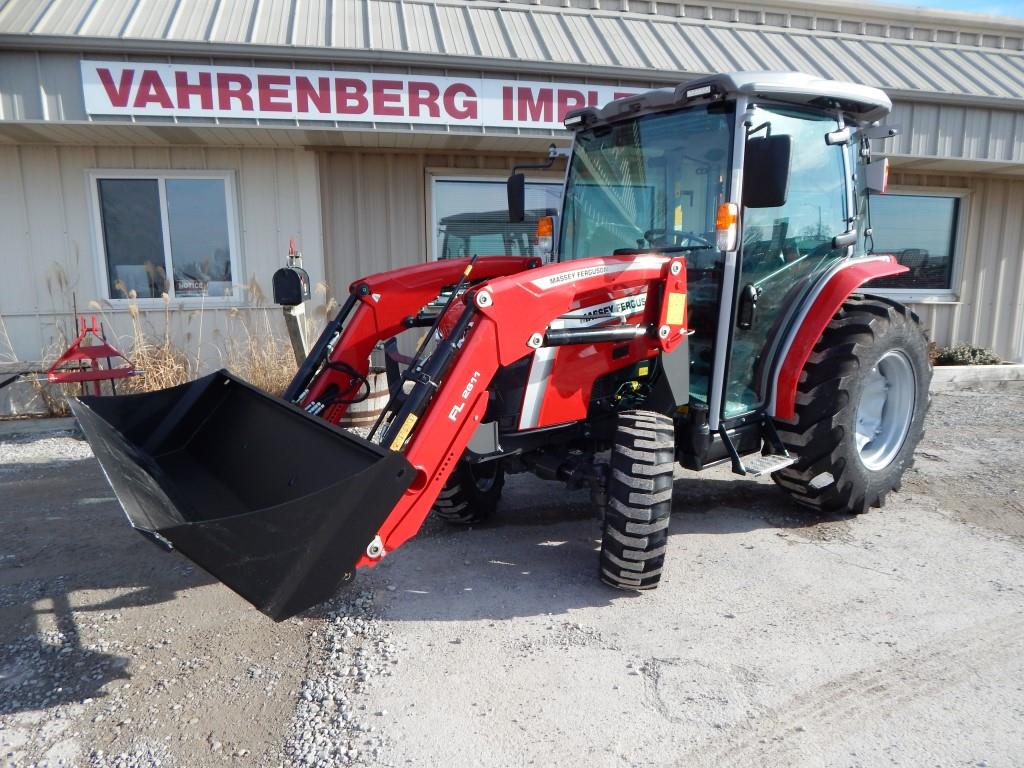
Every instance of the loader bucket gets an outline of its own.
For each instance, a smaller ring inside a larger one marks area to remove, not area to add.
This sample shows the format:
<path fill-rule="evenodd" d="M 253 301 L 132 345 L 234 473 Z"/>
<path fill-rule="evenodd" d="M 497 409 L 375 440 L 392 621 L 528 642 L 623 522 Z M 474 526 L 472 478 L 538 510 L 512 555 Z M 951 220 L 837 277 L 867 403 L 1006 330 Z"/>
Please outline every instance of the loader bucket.
<path fill-rule="evenodd" d="M 182 553 L 272 618 L 280 621 L 331 597 L 343 582 L 415 475 L 402 453 L 391 452 L 325 422 L 280 399 L 267 394 L 222 370 L 194 382 L 151 393 L 111 397 L 84 397 L 70 401 L 73 410 L 132 526 L 157 543 Z"/>

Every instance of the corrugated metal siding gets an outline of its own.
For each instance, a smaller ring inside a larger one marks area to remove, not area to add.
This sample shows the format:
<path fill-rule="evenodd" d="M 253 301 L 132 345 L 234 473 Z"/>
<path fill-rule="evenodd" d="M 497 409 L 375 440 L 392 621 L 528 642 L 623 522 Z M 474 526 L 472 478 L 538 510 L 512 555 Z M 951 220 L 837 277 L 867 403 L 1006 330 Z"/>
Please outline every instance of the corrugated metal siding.
<path fill-rule="evenodd" d="M 41 34 L 66 34 L 66 30 L 79 28 L 84 17 L 89 10 L 89 6 L 74 0 L 54 0 L 39 18 L 35 25 L 35 29 Z M 41 11 L 44 4 L 39 4 Z"/>
<path fill-rule="evenodd" d="M 1017 163 L 1024 162 L 1024 112 L 1007 109 L 994 109 L 947 104 L 931 104 L 916 102 L 896 102 L 887 123 L 901 128 L 900 135 L 887 143 L 886 149 L 894 154 L 924 157 L 941 157 L 1001 161 Z"/>
<path fill-rule="evenodd" d="M 296 6 L 295 18 L 293 26 L 292 44 L 298 46 L 323 47 L 329 44 L 327 39 L 329 10 L 328 0 L 307 0 L 307 2 Z"/>
<path fill-rule="evenodd" d="M 907 93 L 1007 99 L 1021 104 L 1024 79 L 1024 25 L 1007 19 L 997 35 L 983 35 L 983 27 L 1001 23 L 980 19 L 973 25 L 965 18 L 952 28 L 925 13 L 873 10 L 890 20 L 885 25 L 857 20 L 857 7 L 837 9 L 834 17 L 819 11 L 800 24 L 799 6 L 790 14 L 767 14 L 759 8 L 728 2 L 711 6 L 675 6 L 671 3 L 646 3 L 649 13 L 628 12 L 629 4 L 595 0 L 590 8 L 558 7 L 543 2 L 483 4 L 470 0 L 207 0 L 52 0 L 9 0 L 0 6 L 0 35 L 66 38 L 70 47 L 87 38 L 152 43 L 155 48 L 169 42 L 220 43 L 278 49 L 283 58 L 300 49 L 309 55 L 360 59 L 380 54 L 460 57 L 460 66 L 467 59 L 498 58 L 491 66 L 509 68 L 508 58 L 562 69 L 601 66 L 609 77 L 625 71 L 631 76 L 648 69 L 683 77 L 733 69 L 787 69 L 795 66 L 814 74 L 866 83 Z"/>
<path fill-rule="evenodd" d="M 67 330 L 74 297 L 81 312 L 89 311 L 89 302 L 100 297 L 86 171 L 90 169 L 198 169 L 235 171 L 241 248 L 239 284 L 255 277 L 265 295 L 269 297 L 272 272 L 282 263 L 290 238 L 296 238 L 307 258 L 306 265 L 314 282 L 323 280 L 323 249 L 316 153 L 297 150 L 184 147 L 152 147 L 0 146 L 0 229 L 6 242 L 0 253 L 0 309 L 20 359 L 34 360 L 56 345 Z M 218 334 L 230 332 L 225 310 L 207 310 L 206 333 L 214 345 Z M 174 330 L 180 343 L 198 330 L 189 325 L 190 312 L 175 313 Z M 129 332 L 126 313 L 107 308 L 107 324 L 120 334 Z M 162 313 L 158 312 L 150 319 L 162 329 Z"/>
<path fill-rule="evenodd" d="M 140 0 L 133 15 L 127 22 L 122 34 L 132 38 L 145 39 L 163 36 L 166 32 L 170 20 L 175 10 L 175 5 L 164 0 Z"/>
<path fill-rule="evenodd" d="M 959 297 L 957 302 L 917 304 L 912 305 L 936 342 L 942 345 L 964 342 L 993 349 L 1006 359 L 1019 360 L 1024 352 L 1024 215 L 1024 180 L 974 176 L 940 176 L 893 173 L 892 186 L 966 189 L 968 193 L 968 220 L 961 223 L 965 228 L 961 284 L 956 286 Z"/>
<path fill-rule="evenodd" d="M 337 294 L 344 295 L 345 288 L 359 276 L 424 261 L 425 204 L 423 182 L 423 156 L 415 154 L 383 154 L 338 152 L 323 155 L 321 161 L 325 240 L 327 248 L 327 275 Z"/>
<path fill-rule="evenodd" d="M 210 30 L 209 39 L 216 42 L 229 42 L 237 38 L 240 34 L 244 34 L 248 26 L 251 22 L 253 13 L 257 0 L 243 0 L 233 3 L 222 8 L 220 12 L 214 20 Z"/>

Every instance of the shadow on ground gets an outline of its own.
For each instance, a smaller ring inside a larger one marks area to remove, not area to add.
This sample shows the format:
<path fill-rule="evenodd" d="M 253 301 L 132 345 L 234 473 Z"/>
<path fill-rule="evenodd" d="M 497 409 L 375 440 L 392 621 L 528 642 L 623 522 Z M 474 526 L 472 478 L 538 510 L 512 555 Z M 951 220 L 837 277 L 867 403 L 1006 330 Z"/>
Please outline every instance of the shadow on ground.
<path fill-rule="evenodd" d="M 586 493 L 564 494 L 559 485 L 519 476 L 510 483 L 497 519 L 472 529 L 456 529 L 430 520 L 421 534 L 367 575 L 357 574 L 356 582 L 369 583 L 393 595 L 387 606 L 387 618 L 402 620 L 430 620 L 503 619 L 533 615 L 557 614 L 584 607 L 600 607 L 621 600 L 642 599 L 642 594 L 609 588 L 596 578 L 601 529 Z M 814 539 L 818 528 L 842 523 L 845 518 L 815 515 L 796 506 L 779 488 L 761 481 L 706 478 L 677 480 L 670 534 L 672 557 L 685 557 L 688 535 L 732 535 L 765 528 L 793 529 L 797 533 Z"/>
<path fill-rule="evenodd" d="M 39 709 L 100 696 L 106 683 L 126 676 L 127 657 L 116 653 L 117 647 L 85 647 L 78 627 L 122 609 L 164 603 L 214 580 L 179 555 L 162 552 L 130 529 L 95 460 L 0 467 L 0 714 Z M 411 620 L 495 619 L 550 614 L 638 598 L 638 594 L 610 589 L 596 579 L 600 529 L 587 493 L 567 493 L 561 485 L 526 476 L 510 477 L 501 511 L 492 523 L 470 529 L 457 529 L 429 520 L 422 533 L 372 571 L 359 573 L 350 584 L 358 589 L 377 589 L 387 597 L 388 618 Z M 740 533 L 766 527 L 809 529 L 835 520 L 805 515 L 775 486 L 750 480 L 688 477 L 677 481 L 671 533 L 674 556 L 685 557 L 687 535 Z M 313 609 L 306 617 L 316 620 L 321 614 Z"/>
<path fill-rule="evenodd" d="M 107 650 L 85 647 L 80 639 L 80 624 L 121 609 L 172 601 L 180 592 L 212 581 L 177 554 L 163 555 L 130 528 L 97 463 L 91 459 L 70 462 L 0 466 L 0 714 L 41 709 L 104 695 L 101 689 L 112 680 L 126 678 L 127 658 Z M 107 596 L 90 603 L 86 593 L 100 591 Z"/>

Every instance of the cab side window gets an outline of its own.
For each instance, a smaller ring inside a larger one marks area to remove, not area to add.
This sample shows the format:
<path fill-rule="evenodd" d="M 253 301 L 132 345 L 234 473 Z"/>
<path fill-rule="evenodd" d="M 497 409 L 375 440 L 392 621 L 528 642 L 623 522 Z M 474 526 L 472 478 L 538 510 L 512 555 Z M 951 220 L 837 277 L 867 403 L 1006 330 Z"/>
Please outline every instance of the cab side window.
<path fill-rule="evenodd" d="M 778 207 L 762 208 L 744 208 L 742 212 L 741 267 L 738 290 L 756 298 L 756 309 L 749 324 L 739 323 L 734 327 L 725 404 L 725 417 L 737 416 L 758 407 L 764 401 L 762 366 L 777 325 L 815 275 L 846 254 L 846 247 L 833 248 L 833 238 L 847 231 L 848 221 L 843 145 L 827 145 L 825 135 L 839 127 L 830 116 L 783 109 L 756 109 L 753 124 L 760 135 L 789 135 L 791 150 L 786 202 Z"/>

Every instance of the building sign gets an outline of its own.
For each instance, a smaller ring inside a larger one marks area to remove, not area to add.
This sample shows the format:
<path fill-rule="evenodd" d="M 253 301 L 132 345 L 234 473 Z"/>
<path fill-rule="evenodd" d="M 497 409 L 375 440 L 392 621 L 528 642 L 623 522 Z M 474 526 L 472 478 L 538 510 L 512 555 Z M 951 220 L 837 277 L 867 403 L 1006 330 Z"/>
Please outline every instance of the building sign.
<path fill-rule="evenodd" d="M 560 128 L 566 113 L 583 106 L 601 106 L 612 100 L 638 92 L 634 89 L 584 84 L 518 81 L 492 78 L 462 78 L 381 73 L 218 66 L 158 64 L 82 60 L 81 67 L 86 112 L 91 115 L 160 116 L 226 118 L 246 118 L 379 123 L 413 123 L 430 125 L 541 128 Z"/>

